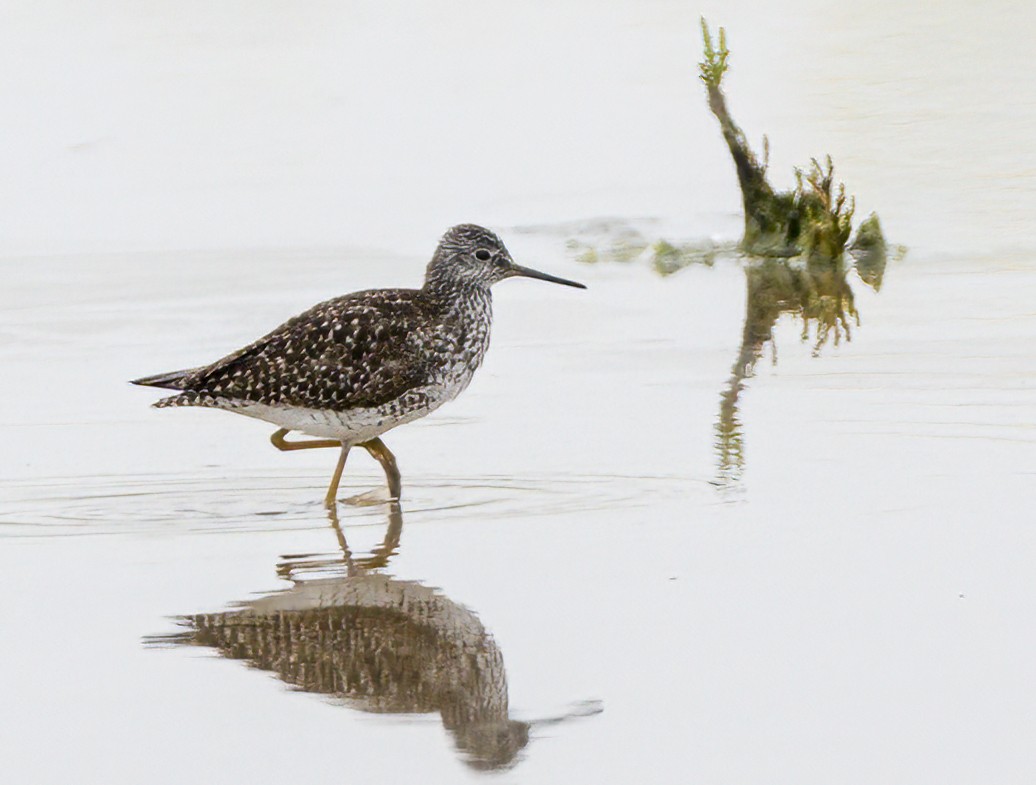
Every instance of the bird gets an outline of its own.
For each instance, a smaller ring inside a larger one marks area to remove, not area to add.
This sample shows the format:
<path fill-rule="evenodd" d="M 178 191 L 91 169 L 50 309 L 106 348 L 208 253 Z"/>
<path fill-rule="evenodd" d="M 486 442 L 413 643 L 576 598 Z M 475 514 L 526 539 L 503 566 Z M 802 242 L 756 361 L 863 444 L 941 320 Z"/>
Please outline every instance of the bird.
<path fill-rule="evenodd" d="M 491 285 L 508 278 L 525 277 L 583 289 L 586 285 L 518 265 L 495 232 L 474 224 L 459 224 L 445 231 L 427 267 L 421 289 L 392 288 L 364 290 L 324 301 L 292 318 L 254 342 L 210 364 L 134 379 L 133 384 L 177 391 L 151 405 L 158 408 L 185 407 L 215 408 L 262 420 L 278 427 L 269 440 L 281 451 L 339 447 L 339 458 L 323 502 L 329 508 L 336 506 L 338 488 L 350 449 L 361 446 L 383 467 L 391 499 L 400 499 L 402 486 L 396 458 L 380 438 L 387 431 L 427 415 L 465 390 L 482 362 L 489 344 L 492 315 Z M 285 438 L 294 431 L 315 439 Z"/>

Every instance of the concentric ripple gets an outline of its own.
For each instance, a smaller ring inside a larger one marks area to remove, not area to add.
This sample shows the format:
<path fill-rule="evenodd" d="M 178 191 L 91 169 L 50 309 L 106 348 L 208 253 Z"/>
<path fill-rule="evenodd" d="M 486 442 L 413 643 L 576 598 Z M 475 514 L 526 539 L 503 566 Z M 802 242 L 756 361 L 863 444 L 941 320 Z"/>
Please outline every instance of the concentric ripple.
<path fill-rule="evenodd" d="M 201 473 L 74 476 L 0 483 L 0 537 L 35 537 L 134 534 L 165 532 L 229 532 L 310 529 L 326 526 L 321 500 L 325 487 L 311 473 Z M 637 508 L 664 497 L 709 494 L 707 482 L 674 476 L 548 475 L 447 477 L 430 475 L 407 478 L 403 508 L 410 517 L 418 513 L 423 521 L 478 517 L 505 518 L 563 514 L 605 508 Z M 351 476 L 349 486 L 343 486 L 340 516 L 349 526 L 383 524 L 381 475 Z"/>

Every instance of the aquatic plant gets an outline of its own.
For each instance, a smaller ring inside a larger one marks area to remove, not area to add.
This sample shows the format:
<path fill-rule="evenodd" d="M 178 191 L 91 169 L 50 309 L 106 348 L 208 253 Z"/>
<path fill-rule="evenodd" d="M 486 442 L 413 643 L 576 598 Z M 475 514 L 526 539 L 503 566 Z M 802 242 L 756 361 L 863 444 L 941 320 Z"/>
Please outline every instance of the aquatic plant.
<path fill-rule="evenodd" d="M 754 152 L 745 134 L 730 114 L 721 82 L 729 69 L 730 54 L 724 28 L 720 28 L 715 42 L 705 19 L 701 18 L 703 57 L 699 65 L 699 77 L 706 87 L 709 107 L 719 122 L 721 131 L 734 163 L 742 196 L 745 230 L 736 251 L 761 258 L 803 258 L 811 264 L 840 262 L 853 235 L 854 197 L 847 196 L 844 183 L 836 183 L 832 158 L 812 159 L 807 167 L 794 169 L 795 187 L 787 192 L 774 189 L 767 176 L 769 164 L 769 139 L 763 135 L 761 158 Z M 734 248 L 710 243 L 677 244 L 662 238 L 653 242 L 635 230 L 624 228 L 617 236 L 592 240 L 570 239 L 569 250 L 583 263 L 645 261 L 664 276 L 694 264 L 713 265 L 718 255 L 729 255 Z M 848 248 L 864 281 L 878 289 L 886 257 L 886 245 L 877 216 L 873 214 L 861 224 Z"/>
<path fill-rule="evenodd" d="M 719 258 L 728 257 L 732 259 L 738 255 L 735 244 L 723 244 L 708 240 L 689 243 L 675 244 L 664 239 L 652 241 L 641 232 L 630 226 L 611 223 L 608 228 L 608 234 L 602 237 L 599 233 L 584 232 L 582 237 L 571 237 L 566 244 L 568 250 L 577 261 L 588 264 L 607 262 L 618 262 L 625 263 L 637 261 L 646 262 L 660 275 L 666 276 L 697 263 L 711 268 Z"/>
<path fill-rule="evenodd" d="M 730 115 L 722 88 L 723 77 L 729 69 L 729 51 L 724 27 L 719 29 L 718 41 L 714 43 L 706 20 L 702 16 L 703 59 L 699 64 L 699 75 L 706 88 L 709 107 L 719 122 L 722 133 L 735 165 L 741 191 L 744 213 L 744 231 L 740 248 L 747 254 L 766 257 L 804 256 L 812 261 L 840 259 L 852 232 L 852 219 L 855 207 L 853 199 L 846 197 L 844 184 L 834 185 L 834 167 L 828 155 L 824 167 L 814 158 L 806 170 L 795 169 L 796 187 L 791 191 L 776 191 L 767 178 L 769 140 L 764 136 L 762 162 L 754 153 L 744 133 Z M 880 224 L 875 219 L 868 231 L 880 233 Z"/>
<path fill-rule="evenodd" d="M 859 226 L 855 237 L 849 247 L 849 253 L 853 257 L 856 270 L 862 280 L 876 291 L 880 290 L 888 256 L 888 247 L 881 229 L 878 216 L 872 212 Z M 897 251 L 901 257 L 904 251 L 901 246 Z"/>
<path fill-rule="evenodd" d="M 769 140 L 764 136 L 761 162 L 750 146 L 744 133 L 730 115 L 721 85 L 731 57 L 723 27 L 714 43 L 706 20 L 702 18 L 703 57 L 698 73 L 707 90 L 709 108 L 716 117 L 737 171 L 744 211 L 744 231 L 740 246 L 743 253 L 757 258 L 746 265 L 747 303 L 740 350 L 721 398 L 716 428 L 719 482 L 727 485 L 739 478 L 744 466 L 744 441 L 738 408 L 740 395 L 768 344 L 775 364 L 774 326 L 784 313 L 802 320 L 801 340 L 811 342 L 813 357 L 827 344 L 851 339 L 851 326 L 860 324 L 853 291 L 847 278 L 847 249 L 862 281 L 876 290 L 880 287 L 887 259 L 887 247 L 877 215 L 872 214 L 861 223 L 850 245 L 855 204 L 842 183 L 835 183 L 833 159 L 826 155 L 823 165 L 814 157 L 807 168 L 794 170 L 796 186 L 792 191 L 776 191 L 767 179 Z"/>
<path fill-rule="evenodd" d="M 709 267 L 713 266 L 719 249 L 711 243 L 699 246 L 681 245 L 675 245 L 665 240 L 659 240 L 652 245 L 650 253 L 652 264 L 656 272 L 663 276 L 669 275 L 691 264 L 702 264 Z"/>

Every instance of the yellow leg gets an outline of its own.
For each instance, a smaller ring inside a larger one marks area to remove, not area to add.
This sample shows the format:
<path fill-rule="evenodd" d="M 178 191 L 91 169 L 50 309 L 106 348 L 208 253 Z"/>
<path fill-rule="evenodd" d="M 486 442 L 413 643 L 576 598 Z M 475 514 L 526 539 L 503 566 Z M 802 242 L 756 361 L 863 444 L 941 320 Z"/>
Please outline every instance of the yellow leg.
<path fill-rule="evenodd" d="M 291 430 L 282 428 L 271 435 L 271 443 L 280 451 L 291 451 L 305 449 L 339 447 L 342 451 L 325 500 L 325 506 L 334 507 L 337 492 L 349 449 L 343 442 L 331 439 L 316 439 L 300 441 L 289 441 L 284 438 Z M 361 444 L 379 463 L 382 467 L 387 479 L 389 494 L 392 499 L 398 500 L 401 495 L 401 476 L 397 466 L 395 456 L 378 437 Z"/>
<path fill-rule="evenodd" d="M 270 438 L 272 444 L 278 449 L 282 451 L 289 451 L 305 449 L 320 448 L 339 447 L 343 444 L 340 441 L 331 439 L 318 439 L 299 441 L 287 441 L 284 437 L 291 431 L 283 428 L 275 432 Z"/>
<path fill-rule="evenodd" d="M 282 451 L 291 451 L 305 449 L 337 447 L 341 448 L 341 453 L 325 498 L 325 506 L 331 508 L 336 504 L 336 496 L 348 453 L 349 447 L 341 441 L 329 439 L 318 439 L 288 442 L 284 437 L 291 431 L 283 428 L 276 431 L 271 437 L 271 443 L 278 449 Z"/>
<path fill-rule="evenodd" d="M 341 448 L 339 459 L 325 498 L 325 506 L 331 508 L 335 507 L 338 488 L 349 451 L 349 445 L 342 443 L 338 443 Z"/>
<path fill-rule="evenodd" d="M 401 478 L 394 455 L 378 437 L 358 445 L 364 447 L 381 465 L 385 473 L 388 485 L 389 494 L 392 499 L 398 500 L 401 495 Z"/>

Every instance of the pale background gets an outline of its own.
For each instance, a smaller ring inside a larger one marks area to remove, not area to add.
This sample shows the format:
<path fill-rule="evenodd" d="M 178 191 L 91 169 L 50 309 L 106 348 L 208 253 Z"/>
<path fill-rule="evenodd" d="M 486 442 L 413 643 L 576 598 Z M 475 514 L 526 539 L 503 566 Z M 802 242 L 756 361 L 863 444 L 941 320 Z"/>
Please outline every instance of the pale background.
<path fill-rule="evenodd" d="M 428 584 L 478 614 L 505 656 L 512 716 L 528 720 L 558 715 L 579 701 L 601 701 L 602 714 L 535 730 L 520 760 L 494 783 L 1032 783 L 1036 777 L 1036 528 L 1036 309 L 1036 90 L 1032 3 L 629 2 L 405 3 L 4 3 L 0 7 L 0 429 L 0 696 L 0 770 L 9 782 L 455 782 L 487 778 L 462 763 L 438 717 L 364 715 L 198 649 L 145 649 L 143 638 L 175 629 L 170 616 L 215 610 L 284 588 L 274 569 L 289 554 L 335 552 L 320 504 L 333 457 L 274 452 L 264 425 L 220 413 L 149 410 L 154 395 L 125 380 L 217 358 L 322 298 L 368 286 L 416 285 L 437 238 L 449 224 L 476 220 L 498 229 L 519 261 L 589 283 L 587 293 L 516 280 L 499 286 L 493 348 L 472 387 L 449 408 L 386 437 L 404 470 L 404 533 L 388 573 Z M 812 358 L 791 317 L 777 325 L 778 365 L 763 360 L 741 399 L 747 467 L 737 488 L 717 488 L 714 422 L 743 328 L 745 272 L 733 262 L 661 279 L 641 263 L 580 266 L 564 248 L 575 221 L 606 216 L 673 239 L 738 238 L 740 200 L 732 167 L 696 76 L 700 12 L 730 32 L 729 105 L 753 141 L 769 133 L 774 181 L 789 186 L 792 166 L 829 152 L 863 212 L 878 209 L 890 241 L 909 246 L 878 294 L 852 280 L 862 321 L 851 341 Z M 354 550 L 370 549 L 381 536 L 380 510 L 344 508 L 342 520 Z M 350 493 L 380 483 L 371 461 L 357 455 L 345 477 Z"/>

